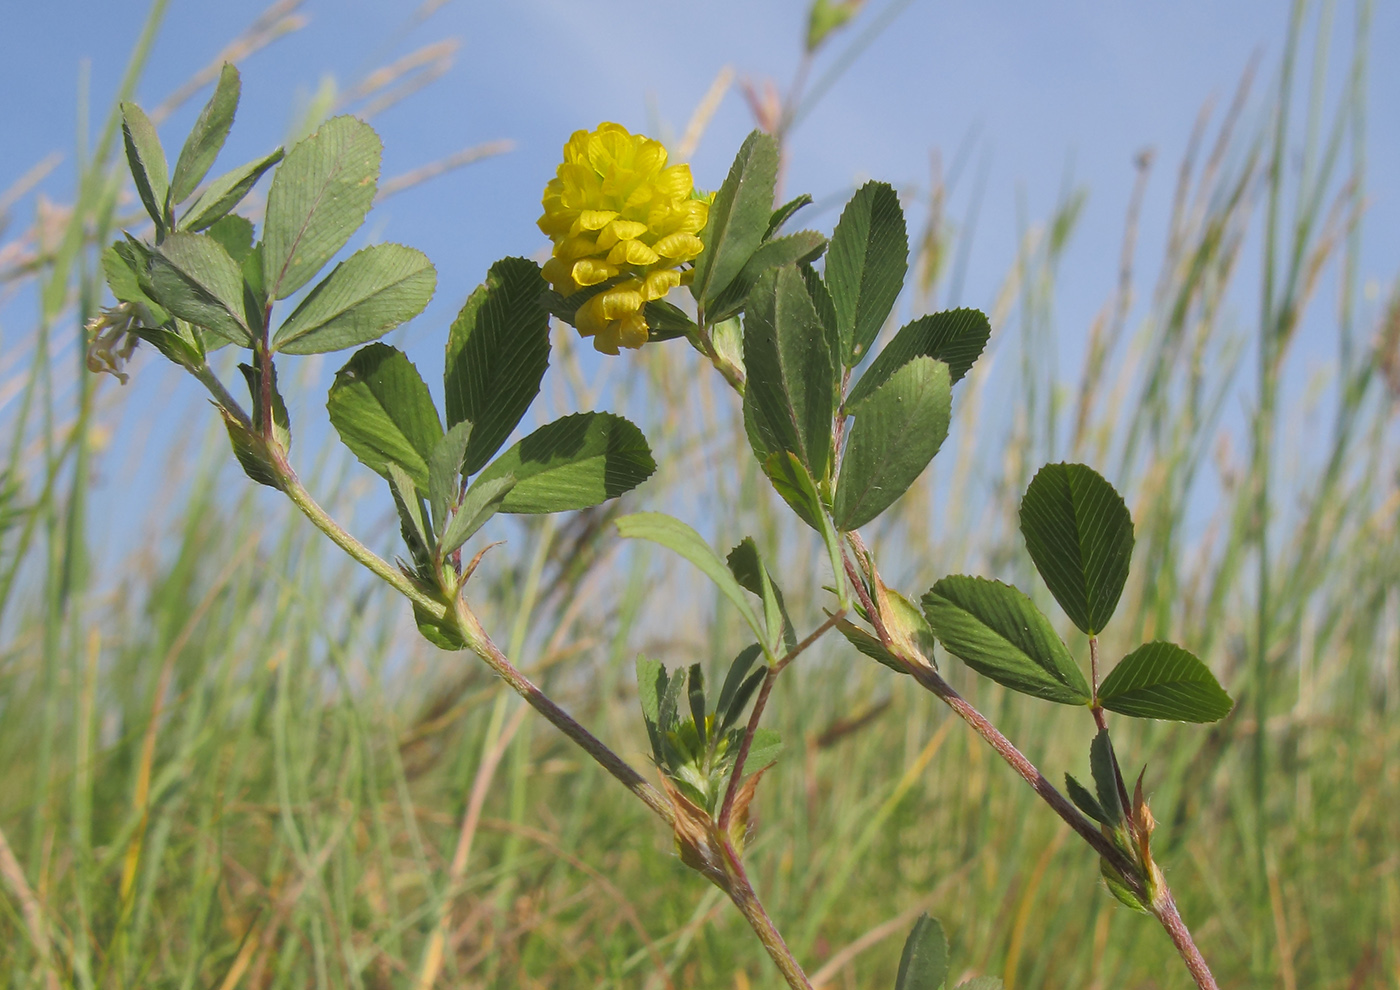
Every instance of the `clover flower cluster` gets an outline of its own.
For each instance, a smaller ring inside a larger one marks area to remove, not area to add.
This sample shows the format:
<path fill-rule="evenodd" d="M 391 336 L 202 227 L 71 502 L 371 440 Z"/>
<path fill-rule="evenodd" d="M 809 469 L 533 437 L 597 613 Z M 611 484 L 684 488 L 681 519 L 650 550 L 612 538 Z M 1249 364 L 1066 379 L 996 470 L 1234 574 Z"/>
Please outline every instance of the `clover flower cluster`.
<path fill-rule="evenodd" d="M 638 348 L 649 339 L 645 303 L 663 298 L 672 288 L 688 282 L 692 270 L 680 268 L 698 256 L 704 246 L 698 235 L 707 222 L 709 202 L 695 193 L 688 164 L 667 165 L 667 151 L 658 141 L 630 133 L 617 123 L 602 123 L 595 131 L 576 131 L 564 147 L 564 160 L 544 191 L 539 228 L 555 242 L 552 255 L 542 272 L 557 292 L 568 297 L 590 286 L 619 279 L 578 307 L 574 322 L 581 335 L 593 337 L 596 350 L 617 355 L 619 347 Z"/>

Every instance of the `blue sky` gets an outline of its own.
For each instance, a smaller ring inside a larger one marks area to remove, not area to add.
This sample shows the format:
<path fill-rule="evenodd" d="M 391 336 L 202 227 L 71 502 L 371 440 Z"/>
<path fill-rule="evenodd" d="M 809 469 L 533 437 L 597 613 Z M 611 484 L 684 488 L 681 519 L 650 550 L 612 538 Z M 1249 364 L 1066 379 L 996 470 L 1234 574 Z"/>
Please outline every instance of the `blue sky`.
<path fill-rule="evenodd" d="M 1207 99 L 1227 101 L 1251 55 L 1262 55 L 1258 89 L 1273 85 L 1289 6 L 1276 0 L 1073 0 L 1036 4 L 1006 0 L 911 0 L 795 131 L 787 189 L 837 203 L 864 178 L 884 178 L 911 195 L 927 188 L 931 150 L 941 148 L 945 163 L 969 140 L 972 166 L 986 166 L 985 190 L 962 302 L 986 307 L 1015 254 L 1020 218 L 1044 219 L 1069 180 L 1090 192 L 1081 224 L 1062 265 L 1055 320 L 1067 369 L 1114 284 L 1135 153 L 1150 144 L 1158 153 L 1142 222 L 1140 271 L 1151 275 L 1160 256 L 1175 170 L 1198 110 Z M 396 197 L 374 213 L 362 237 L 401 241 L 426 251 L 440 271 L 437 299 L 401 338 L 411 353 L 436 373 L 444 327 L 493 259 L 508 254 L 536 255 L 546 243 L 534 226 L 541 191 L 571 130 L 614 119 L 638 130 L 659 121 L 678 132 L 722 65 L 732 65 L 740 77 L 788 84 L 797 65 L 806 3 L 730 0 L 697 4 L 562 0 L 502 3 L 446 2 L 424 23 L 412 23 L 412 4 L 374 0 L 310 1 L 302 9 L 311 23 L 243 63 L 244 101 L 222 163 L 229 167 L 280 143 L 299 109 L 327 75 L 347 84 L 369 69 L 442 37 L 461 41 L 454 66 L 441 81 L 373 120 L 385 142 L 384 174 L 390 177 L 479 141 L 512 138 L 517 149 Z M 6 139 L 0 146 L 0 190 L 53 149 L 67 158 L 42 188 L 55 200 L 69 195 L 81 63 L 88 61 L 96 116 L 105 110 L 147 7 L 143 1 L 51 2 L 11 6 L 0 61 Z M 1400 266 L 1400 122 L 1393 105 L 1400 92 L 1400 4 L 1380 2 L 1373 16 L 1368 159 L 1371 182 L 1362 279 L 1387 288 Z M 173 1 L 137 98 L 152 106 L 209 60 L 262 10 L 262 3 Z M 715 188 L 752 120 L 736 85 L 729 91 L 692 162 L 698 185 Z M 1336 4 L 1332 93 L 1348 65 L 1353 8 Z M 1323 361 L 1333 356 L 1332 328 L 1325 314 L 1305 327 L 1299 349 Z M 861 17 L 816 65 L 815 76 L 890 3 L 871 0 Z M 162 128 L 171 157 L 206 95 L 201 94 Z M 0 330 L 11 340 L 29 328 L 21 298 L 0 310 Z M 966 209 L 973 184 L 965 174 L 951 202 L 955 215 Z M 1255 283 L 1248 280 L 1239 318 L 1251 318 Z M 833 210 L 808 221 L 829 230 Z"/>

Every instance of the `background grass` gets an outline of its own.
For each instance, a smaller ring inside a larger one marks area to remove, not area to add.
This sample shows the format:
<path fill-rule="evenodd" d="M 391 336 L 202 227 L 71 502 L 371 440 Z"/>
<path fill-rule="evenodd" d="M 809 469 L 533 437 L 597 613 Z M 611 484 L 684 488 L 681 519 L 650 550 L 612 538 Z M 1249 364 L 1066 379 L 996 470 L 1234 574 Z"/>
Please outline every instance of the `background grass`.
<path fill-rule="evenodd" d="M 76 330 L 103 299 L 92 251 L 132 218 L 108 118 L 69 205 L 44 209 L 0 247 L 4 292 L 32 294 L 39 318 L 4 360 L 6 450 L 0 564 L 0 972 L 16 987 L 413 987 L 439 909 L 450 910 L 443 986 L 743 988 L 776 984 L 770 964 L 732 906 L 680 863 L 655 821 L 466 655 L 440 653 L 417 637 L 405 605 L 363 577 L 303 520 L 239 475 L 210 416 L 198 409 L 145 516 L 113 517 L 88 499 L 110 431 L 128 402 L 158 407 L 166 370 L 143 358 L 126 390 L 84 373 Z M 1267 93 L 1246 74 L 1236 105 L 1206 114 L 1178 177 L 1170 243 L 1159 272 L 1134 266 L 1136 201 L 1126 220 L 1118 289 L 1090 329 L 1082 367 L 1056 371 L 1053 308 L 1058 265 L 1083 199 L 1071 191 L 1050 218 L 1027 228 L 992 309 L 992 349 L 956 395 L 953 435 L 930 471 L 867 536 L 887 579 L 914 597 L 944 573 L 977 572 L 1012 579 L 1059 617 L 1032 572 L 1014 523 L 1020 492 L 1041 462 L 1071 457 L 1097 465 L 1128 495 L 1139 535 L 1128 593 L 1102 645 L 1108 658 L 1147 638 L 1171 638 L 1201 654 L 1240 702 L 1233 716 L 1213 728 L 1115 723 L 1125 764 L 1147 766 L 1162 864 L 1221 986 L 1400 987 L 1400 606 L 1394 413 L 1400 390 L 1400 301 L 1365 306 L 1356 285 L 1366 188 L 1364 42 L 1341 100 L 1324 99 L 1328 33 L 1304 50 L 1298 30 Z M 941 917 L 953 940 L 955 972 L 1001 974 L 1009 987 L 1188 987 L 1164 933 L 1105 894 L 1092 858 L 993 755 L 928 695 L 829 639 L 781 679 L 768 717 L 788 746 L 760 791 L 751 861 L 758 891 L 810 974 L 829 987 L 890 986 L 901 939 L 919 910 Z M 731 395 L 679 341 L 596 366 L 560 328 L 545 415 L 598 405 L 627 411 L 653 440 L 662 471 L 621 506 L 550 519 L 494 522 L 482 538 L 508 541 L 488 554 L 470 592 L 490 630 L 533 677 L 638 766 L 647 750 L 631 673 L 636 653 L 718 669 L 745 641 L 736 618 L 684 564 L 616 539 L 615 512 L 660 507 L 700 525 L 718 547 L 752 533 L 776 567 L 800 628 L 821 620 L 824 554 L 757 475 Z M 1050 777 L 1086 770 L 1089 720 L 1005 693 L 941 656 L 946 672 Z M 903 316 L 938 308 L 973 226 L 944 215 L 945 188 L 907 203 L 916 251 Z M 397 539 L 383 500 L 356 464 L 305 441 L 295 452 L 314 492 L 388 554 Z M 1340 355 L 1325 387 L 1301 391 L 1290 351 L 1305 316 L 1331 328 Z M 241 43 L 259 46 L 289 26 L 273 19 Z M 135 550 L 109 563 L 99 551 L 115 535 Z"/>

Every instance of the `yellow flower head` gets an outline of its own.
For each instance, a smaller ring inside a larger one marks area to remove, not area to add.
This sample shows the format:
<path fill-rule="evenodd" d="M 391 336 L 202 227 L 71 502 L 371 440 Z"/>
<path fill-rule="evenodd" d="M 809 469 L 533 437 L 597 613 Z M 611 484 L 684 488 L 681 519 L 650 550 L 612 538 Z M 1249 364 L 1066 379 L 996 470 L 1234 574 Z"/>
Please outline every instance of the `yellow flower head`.
<path fill-rule="evenodd" d="M 669 290 L 689 280 L 690 271 L 679 270 L 698 256 L 703 246 L 698 236 L 708 218 L 708 200 L 693 197 L 693 182 L 688 164 L 668 165 L 664 146 L 642 135 L 633 135 L 617 123 L 602 123 L 594 132 L 576 131 L 563 148 L 564 161 L 546 187 L 538 227 L 555 242 L 552 255 L 542 272 L 558 293 L 567 296 L 621 275 L 623 279 L 590 299 L 575 314 L 579 334 L 593 337 L 596 350 L 617 355 L 619 347 L 639 348 L 649 337 L 644 312 L 646 302 L 663 298 Z"/>

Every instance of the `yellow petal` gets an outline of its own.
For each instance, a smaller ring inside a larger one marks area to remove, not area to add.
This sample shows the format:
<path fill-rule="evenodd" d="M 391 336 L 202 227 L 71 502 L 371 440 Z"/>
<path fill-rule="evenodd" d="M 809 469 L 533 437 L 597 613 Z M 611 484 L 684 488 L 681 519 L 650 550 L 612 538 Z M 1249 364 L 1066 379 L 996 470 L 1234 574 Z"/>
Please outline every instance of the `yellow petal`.
<path fill-rule="evenodd" d="M 587 286 L 600 283 L 619 274 L 616 266 L 591 258 L 585 258 L 575 262 L 572 269 L 573 279 L 581 286 Z"/>
<path fill-rule="evenodd" d="M 618 215 L 615 211 L 595 209 L 583 209 L 579 214 L 573 225 L 572 233 L 578 234 L 587 231 L 596 231 L 602 229 Z"/>
<path fill-rule="evenodd" d="M 648 301 L 660 299 L 666 296 L 670 290 L 681 284 L 681 273 L 673 269 L 664 269 L 650 272 L 646 276 L 643 284 L 642 295 Z"/>
<path fill-rule="evenodd" d="M 598 331 L 593 342 L 596 351 L 612 355 L 618 355 L 618 325 L 615 321 L 603 329 Z"/>
<path fill-rule="evenodd" d="M 598 252 L 594 238 L 583 235 L 578 236 L 571 236 L 557 243 L 554 252 L 555 256 L 571 260 L 592 256 Z"/>
<path fill-rule="evenodd" d="M 546 212 L 537 219 L 537 225 L 541 232 L 553 240 L 557 239 L 568 234 L 571 227 L 571 222 L 568 217 L 559 213 Z"/>
<path fill-rule="evenodd" d="M 608 253 L 608 261 L 615 265 L 624 265 L 645 266 L 655 263 L 658 259 L 657 253 L 651 248 L 639 240 L 618 241 Z"/>
<path fill-rule="evenodd" d="M 653 247 L 656 252 L 663 257 L 677 261 L 690 261 L 700 254 L 704 246 L 700 239 L 693 234 L 685 233 L 673 233 L 657 241 Z"/>
<path fill-rule="evenodd" d="M 646 225 L 635 221 L 618 219 L 611 222 L 599 232 L 597 246 L 599 250 L 608 250 L 619 241 L 638 238 L 647 231 Z"/>
<path fill-rule="evenodd" d="M 544 265 L 542 269 L 542 275 L 556 291 L 566 296 L 578 291 L 581 287 L 575 282 L 572 276 L 572 264 L 560 258 L 550 258 Z"/>
<path fill-rule="evenodd" d="M 586 156 L 590 133 L 585 130 L 576 130 L 564 146 L 563 157 L 566 163 L 575 164 L 586 160 Z"/>
<path fill-rule="evenodd" d="M 599 294 L 580 307 L 575 314 L 575 323 L 580 333 L 585 336 L 604 331 L 612 321 L 607 318 L 602 311 L 601 302 L 602 294 Z"/>
<path fill-rule="evenodd" d="M 599 235 L 599 247 L 610 247 L 618 241 L 634 240 L 641 237 L 648 232 L 644 223 L 632 220 L 618 219 L 609 224 Z"/>
<path fill-rule="evenodd" d="M 659 173 L 655 181 L 656 186 L 664 195 L 675 198 L 683 198 L 688 196 L 693 186 L 693 181 L 690 169 L 687 164 L 678 164 L 662 169 Z"/>
<path fill-rule="evenodd" d="M 678 211 L 680 215 L 677 230 L 681 232 L 698 234 L 705 227 L 708 217 L 709 204 L 701 200 L 687 200 L 680 205 Z"/>
<path fill-rule="evenodd" d="M 656 189 L 648 183 L 642 183 L 625 198 L 622 207 L 624 212 L 634 213 L 651 204 L 656 199 Z"/>
<path fill-rule="evenodd" d="M 643 143 L 636 150 L 634 161 L 635 170 L 645 176 L 650 176 L 661 171 L 665 166 L 667 158 L 667 153 L 663 145 L 658 142 L 643 139 Z"/>
<path fill-rule="evenodd" d="M 620 319 L 630 314 L 634 314 L 640 311 L 644 305 L 640 281 L 634 279 L 625 281 L 595 297 L 589 303 L 596 303 L 600 316 L 609 321 Z"/>
<path fill-rule="evenodd" d="M 637 349 L 647 342 L 649 336 L 647 323 L 640 313 L 632 313 L 617 322 L 617 333 L 618 343 L 623 347 Z"/>

